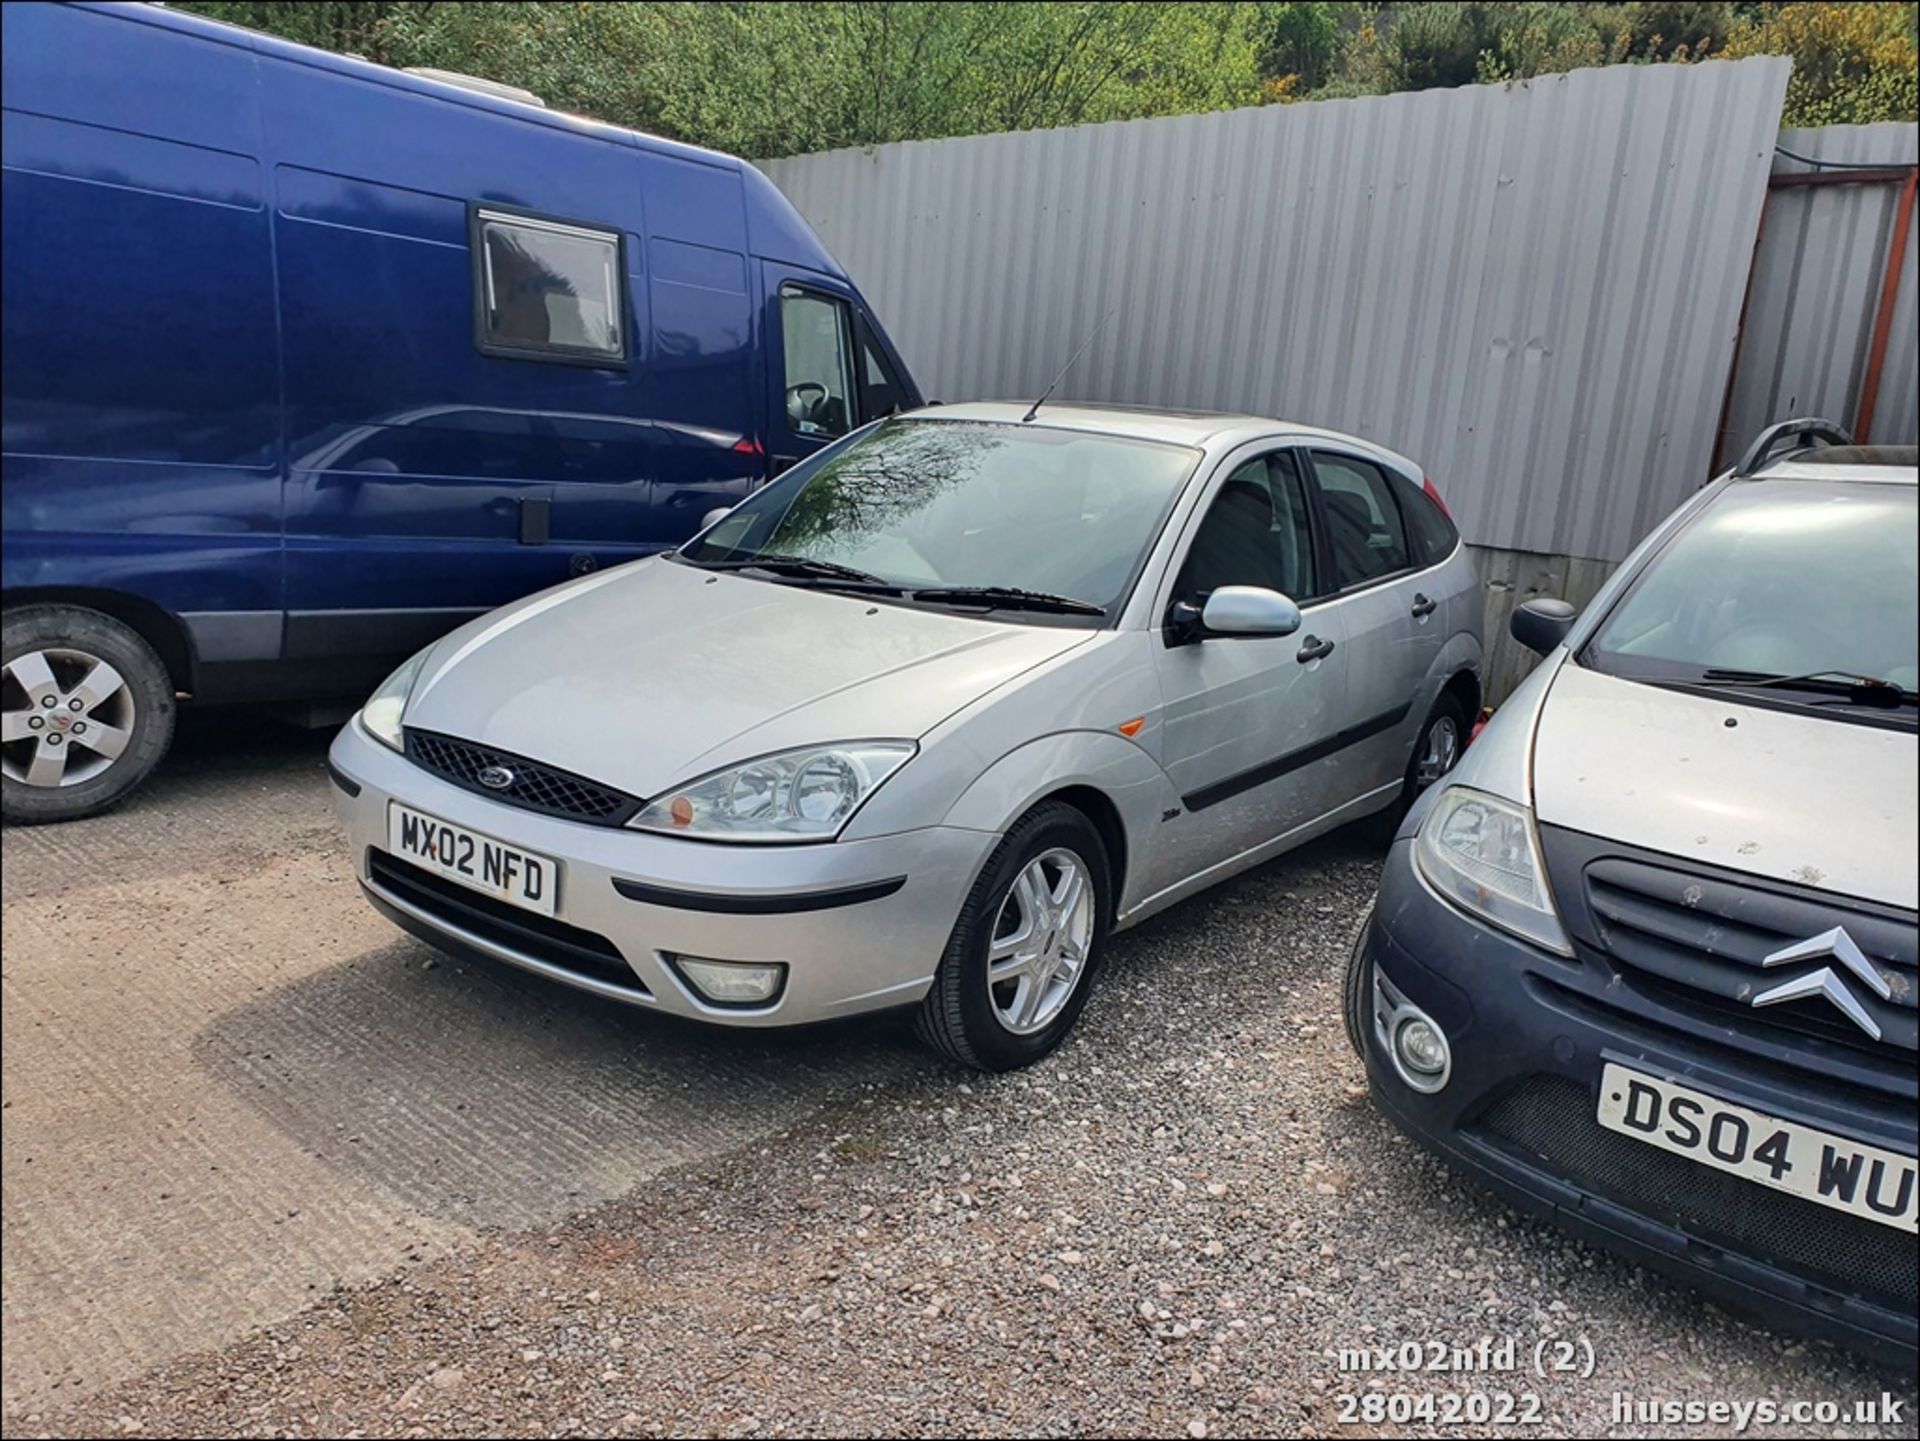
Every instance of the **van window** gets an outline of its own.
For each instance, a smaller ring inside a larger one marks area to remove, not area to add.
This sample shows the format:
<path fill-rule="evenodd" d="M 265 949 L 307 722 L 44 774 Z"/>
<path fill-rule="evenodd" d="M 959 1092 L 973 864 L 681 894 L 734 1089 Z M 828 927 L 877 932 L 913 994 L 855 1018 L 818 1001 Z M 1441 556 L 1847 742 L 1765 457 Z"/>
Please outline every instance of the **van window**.
<path fill-rule="evenodd" d="M 542 218 L 478 210 L 474 225 L 478 310 L 478 343 L 483 352 L 591 364 L 624 363 L 626 352 L 620 234 Z"/>
<path fill-rule="evenodd" d="M 790 425 L 796 434 L 829 437 L 843 435 L 852 428 L 853 403 L 851 330 L 848 307 L 840 301 L 793 287 L 784 287 L 780 295 L 784 353 L 785 405 Z"/>
<path fill-rule="evenodd" d="M 1338 586 L 1344 590 L 1409 568 L 1409 550 L 1402 516 L 1383 472 L 1377 466 L 1354 457 L 1315 451 L 1312 459 L 1324 508 Z"/>
<path fill-rule="evenodd" d="M 863 423 L 895 413 L 905 404 L 905 390 L 863 326 L 860 350 L 860 418 Z"/>

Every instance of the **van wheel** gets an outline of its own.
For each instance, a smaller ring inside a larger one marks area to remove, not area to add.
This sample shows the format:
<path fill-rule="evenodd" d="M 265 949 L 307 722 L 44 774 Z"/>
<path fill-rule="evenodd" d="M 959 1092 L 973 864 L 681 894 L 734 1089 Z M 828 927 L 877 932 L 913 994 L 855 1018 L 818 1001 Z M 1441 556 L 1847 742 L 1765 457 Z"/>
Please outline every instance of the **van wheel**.
<path fill-rule="evenodd" d="M 1108 857 L 1097 830 L 1081 811 L 1062 802 L 1047 802 L 1022 817 L 996 848 L 963 906 L 915 1025 L 920 1038 L 958 1063 L 985 1071 L 1005 1071 L 1034 1063 L 1056 1048 L 1073 1026 L 1085 1004 L 1097 968 L 1111 910 Z"/>
<path fill-rule="evenodd" d="M 34 605 L 8 610 L 0 622 L 0 797 L 6 822 L 24 824 L 64 821 L 96 814 L 119 801 L 155 767 L 171 743 L 175 712 L 173 683 L 153 649 L 130 627 L 95 610 L 66 605 Z"/>

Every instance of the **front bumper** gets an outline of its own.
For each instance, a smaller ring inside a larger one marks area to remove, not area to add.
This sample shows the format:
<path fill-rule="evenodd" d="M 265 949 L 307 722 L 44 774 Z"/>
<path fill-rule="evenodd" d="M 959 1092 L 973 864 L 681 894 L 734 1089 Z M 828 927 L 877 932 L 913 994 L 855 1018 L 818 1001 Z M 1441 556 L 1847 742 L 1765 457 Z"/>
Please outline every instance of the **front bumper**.
<path fill-rule="evenodd" d="M 1621 994 L 1579 961 L 1554 956 L 1471 919 L 1437 897 L 1417 875 L 1407 831 L 1390 852 L 1375 910 L 1358 942 L 1369 1006 L 1377 976 L 1440 1024 L 1450 1041 L 1451 1067 L 1442 1089 L 1424 1094 L 1404 1082 L 1371 1018 L 1362 1026 L 1373 1100 L 1403 1131 L 1515 1205 L 1782 1328 L 1827 1339 L 1904 1367 L 1916 1360 L 1914 1237 L 1730 1175 L 1602 1128 L 1596 1118 L 1602 1068 L 1611 1060 L 1753 1108 L 1909 1155 L 1917 1149 L 1913 1099 L 1870 1095 L 1759 1058 Z"/>
<path fill-rule="evenodd" d="M 954 827 L 933 827 L 856 842 L 762 846 L 716 844 L 557 819 L 509 806 L 450 784 L 373 739 L 356 719 L 343 729 L 328 755 L 336 809 L 348 832 L 356 875 L 371 902 L 403 928 L 442 948 L 480 954 L 617 1001 L 735 1027 L 799 1025 L 916 1003 L 926 993 L 965 896 L 999 837 Z M 494 903 L 477 912 L 460 888 L 444 881 L 430 888 L 388 856 L 388 803 L 392 800 L 556 860 L 563 869 L 556 926 Z M 699 995 L 666 958 L 674 957 L 786 965 L 785 987 L 771 1004 L 750 1008 L 714 1005 Z"/>

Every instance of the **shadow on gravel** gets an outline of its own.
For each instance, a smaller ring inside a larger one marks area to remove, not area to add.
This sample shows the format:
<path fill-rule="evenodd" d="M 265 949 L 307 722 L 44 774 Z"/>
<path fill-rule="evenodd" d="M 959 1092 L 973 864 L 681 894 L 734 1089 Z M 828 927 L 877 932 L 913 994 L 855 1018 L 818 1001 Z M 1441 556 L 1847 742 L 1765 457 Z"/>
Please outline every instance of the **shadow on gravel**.
<path fill-rule="evenodd" d="M 484 961 L 453 961 L 408 938 L 258 997 L 223 1015 L 195 1039 L 195 1061 L 307 1153 L 396 1195 L 428 1215 L 472 1225 L 535 1226 L 623 1192 L 668 1167 L 717 1157 L 864 1090 L 914 1088 L 941 1071 L 897 1018 L 879 1017 L 794 1032 L 723 1031 L 621 1006 Z"/>

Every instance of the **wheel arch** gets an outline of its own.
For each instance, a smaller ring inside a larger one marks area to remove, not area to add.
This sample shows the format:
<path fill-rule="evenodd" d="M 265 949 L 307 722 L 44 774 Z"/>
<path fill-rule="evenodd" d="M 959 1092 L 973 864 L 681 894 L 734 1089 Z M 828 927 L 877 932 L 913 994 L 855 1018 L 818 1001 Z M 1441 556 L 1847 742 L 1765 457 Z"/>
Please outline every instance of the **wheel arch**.
<path fill-rule="evenodd" d="M 1465 724 L 1470 729 L 1478 718 L 1482 703 L 1482 685 L 1477 673 L 1472 667 L 1464 667 L 1455 671 L 1442 686 L 1440 696 L 1454 698 L 1460 703 Z"/>
<path fill-rule="evenodd" d="M 1147 842 L 1163 811 L 1179 803 L 1167 778 L 1156 762 L 1134 742 L 1106 732 L 1079 731 L 1058 733 L 1031 741 L 1004 755 L 979 775 L 949 810 L 943 823 L 1002 834 L 1036 806 L 1053 799 L 1074 806 L 1090 819 L 1108 851 L 1113 912 L 1118 915 L 1126 912 L 1129 880 L 1138 872 Z"/>
<path fill-rule="evenodd" d="M 157 654 L 176 692 L 193 691 L 197 658 L 189 631 L 178 616 L 151 601 L 127 592 L 107 588 L 64 586 L 27 586 L 10 588 L 0 595 L 0 605 L 10 611 L 37 605 L 68 605 L 97 611 L 133 629 Z"/>

